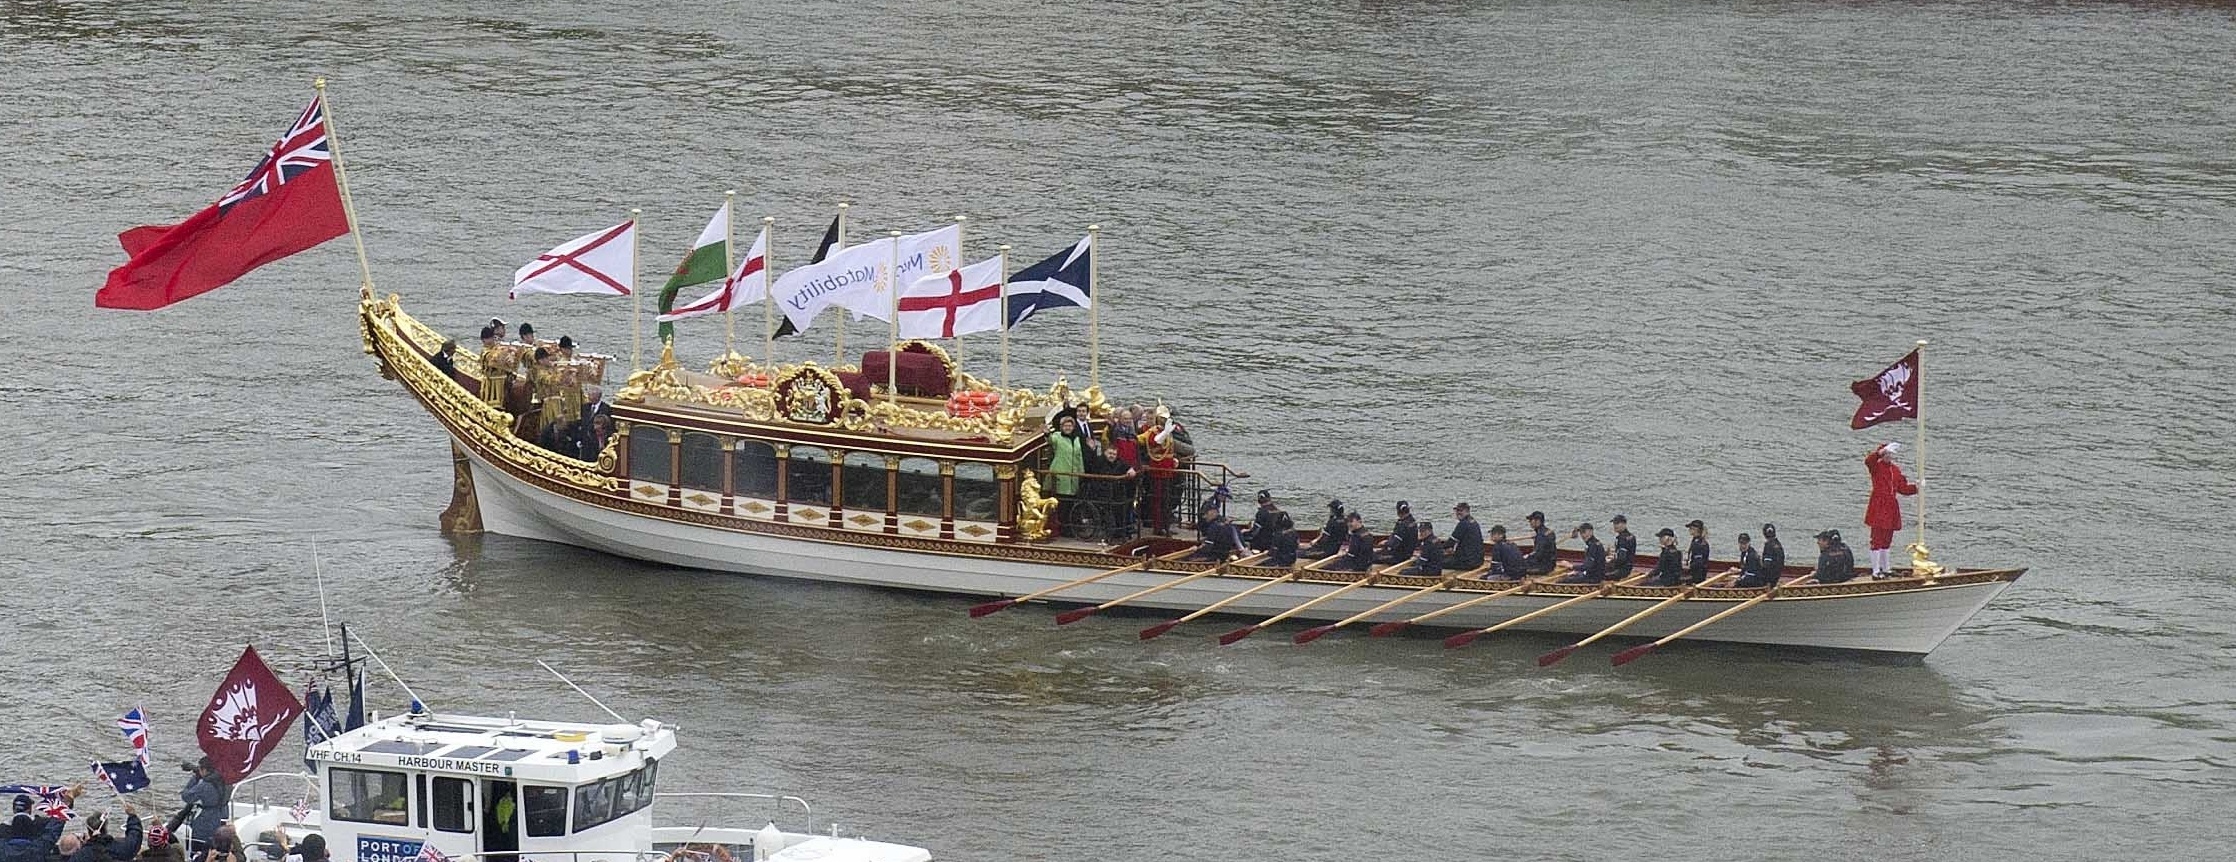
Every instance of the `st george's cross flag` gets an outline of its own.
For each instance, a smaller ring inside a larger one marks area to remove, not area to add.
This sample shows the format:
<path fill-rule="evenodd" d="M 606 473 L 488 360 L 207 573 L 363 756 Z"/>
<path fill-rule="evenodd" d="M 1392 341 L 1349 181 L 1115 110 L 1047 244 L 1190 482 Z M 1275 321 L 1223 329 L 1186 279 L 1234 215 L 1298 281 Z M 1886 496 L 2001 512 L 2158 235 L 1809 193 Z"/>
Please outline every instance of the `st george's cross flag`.
<path fill-rule="evenodd" d="M 1073 247 L 1010 275 L 1005 326 L 1013 328 L 1040 310 L 1063 307 L 1091 308 L 1091 235 L 1081 239 Z"/>
<path fill-rule="evenodd" d="M 561 294 L 584 293 L 627 296 L 634 290 L 636 222 L 631 220 L 607 229 L 584 235 L 553 249 L 515 271 L 515 284 L 507 298 L 515 299 L 522 294 Z"/>
<path fill-rule="evenodd" d="M 276 677 L 251 646 L 246 648 L 211 699 L 197 726 L 197 742 L 223 780 L 234 785 L 256 768 L 268 754 L 286 740 L 289 725 L 301 714 L 303 706 L 289 689 Z"/>
<path fill-rule="evenodd" d="M 731 205 L 727 201 L 716 212 L 695 241 L 692 250 L 664 284 L 658 297 L 659 336 L 663 341 L 674 336 L 668 313 L 674 309 L 677 295 L 682 288 L 726 280 L 729 255 L 731 214 Z"/>
<path fill-rule="evenodd" d="M 221 287 L 266 264 L 300 252 L 349 232 L 336 177 L 322 97 L 316 97 L 248 175 L 212 205 L 176 225 L 144 225 L 122 232 L 118 238 L 130 260 L 111 271 L 95 298 L 96 307 L 137 310 L 157 309 Z"/>
<path fill-rule="evenodd" d="M 134 749 L 137 762 L 143 766 L 149 764 L 149 756 L 147 726 L 141 709 L 136 707 L 123 715 L 115 724 Z"/>
<path fill-rule="evenodd" d="M 1902 359 L 1870 378 L 1853 382 L 1850 389 L 1861 401 L 1851 420 L 1851 429 L 1861 429 L 1882 423 L 1916 418 L 1919 414 L 1922 383 L 1920 356 L 1916 349 Z"/>
<path fill-rule="evenodd" d="M 968 333 L 997 330 L 1001 327 L 1002 260 L 996 257 L 939 275 L 921 277 L 906 287 L 900 296 L 898 330 L 901 338 L 951 338 Z"/>
<path fill-rule="evenodd" d="M 667 323 L 688 318 L 727 312 L 739 306 L 758 302 L 767 296 L 768 290 L 766 256 L 769 239 L 768 227 L 764 227 L 744 259 L 717 289 L 698 299 L 657 317 L 658 322 Z"/>

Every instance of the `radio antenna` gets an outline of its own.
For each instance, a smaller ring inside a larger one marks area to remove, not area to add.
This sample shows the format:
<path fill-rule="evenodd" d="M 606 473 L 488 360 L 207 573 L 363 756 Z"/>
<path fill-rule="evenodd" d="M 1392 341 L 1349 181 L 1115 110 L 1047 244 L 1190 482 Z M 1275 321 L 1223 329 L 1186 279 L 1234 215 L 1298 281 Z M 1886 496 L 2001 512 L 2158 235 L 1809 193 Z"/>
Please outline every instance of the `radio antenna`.
<path fill-rule="evenodd" d="M 578 693 L 619 721 L 625 723 L 632 723 L 630 720 L 616 712 L 550 665 L 539 658 L 536 663 L 542 667 Z"/>
<path fill-rule="evenodd" d="M 381 658 L 370 644 L 360 635 L 353 635 L 359 646 L 363 647 L 368 655 L 411 699 L 414 707 L 433 711 L 416 694 L 413 690 L 396 675 L 388 664 Z"/>

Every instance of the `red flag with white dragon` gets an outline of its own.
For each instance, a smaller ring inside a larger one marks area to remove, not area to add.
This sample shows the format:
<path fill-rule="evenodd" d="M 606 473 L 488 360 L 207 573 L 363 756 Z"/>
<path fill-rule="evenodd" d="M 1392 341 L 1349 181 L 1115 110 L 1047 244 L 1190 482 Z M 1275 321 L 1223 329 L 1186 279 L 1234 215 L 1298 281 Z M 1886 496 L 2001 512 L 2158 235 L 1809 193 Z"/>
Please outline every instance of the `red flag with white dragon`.
<path fill-rule="evenodd" d="M 198 743 L 226 784 L 236 783 L 251 772 L 286 739 L 288 729 L 304 709 L 289 688 L 271 671 L 252 647 L 247 647 L 215 693 L 197 725 Z"/>
<path fill-rule="evenodd" d="M 1919 400 L 1922 390 L 1920 355 L 1916 349 L 1871 378 L 1853 382 L 1850 389 L 1861 401 L 1851 421 L 1851 428 L 1858 430 L 1882 423 L 1916 418 L 1919 414 Z"/>

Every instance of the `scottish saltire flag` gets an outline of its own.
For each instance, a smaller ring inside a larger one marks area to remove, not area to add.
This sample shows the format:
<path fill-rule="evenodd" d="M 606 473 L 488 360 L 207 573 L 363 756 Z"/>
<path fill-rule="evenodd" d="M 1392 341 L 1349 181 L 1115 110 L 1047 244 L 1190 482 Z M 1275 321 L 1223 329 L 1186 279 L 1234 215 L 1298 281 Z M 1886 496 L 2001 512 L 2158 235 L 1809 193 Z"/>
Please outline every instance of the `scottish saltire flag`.
<path fill-rule="evenodd" d="M 150 762 L 148 745 L 147 726 L 141 709 L 136 707 L 128 712 L 116 722 L 117 727 L 134 749 L 138 763 L 144 767 Z"/>
<path fill-rule="evenodd" d="M 1011 275 L 1009 280 L 1006 325 L 1013 328 L 1040 310 L 1064 307 L 1091 308 L 1091 236 L 1083 238 L 1072 247 Z"/>
<path fill-rule="evenodd" d="M 120 762 L 94 763 L 92 769 L 94 778 L 109 785 L 119 794 L 127 794 L 146 789 L 151 784 L 144 767 L 136 761 L 122 761 Z"/>

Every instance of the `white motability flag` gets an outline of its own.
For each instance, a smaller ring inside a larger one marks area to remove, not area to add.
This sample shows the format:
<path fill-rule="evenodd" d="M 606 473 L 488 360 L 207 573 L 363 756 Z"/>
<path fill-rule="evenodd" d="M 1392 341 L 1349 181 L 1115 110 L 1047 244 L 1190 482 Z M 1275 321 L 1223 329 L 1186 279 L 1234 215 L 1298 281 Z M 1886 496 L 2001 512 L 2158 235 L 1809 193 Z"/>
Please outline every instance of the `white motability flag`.
<path fill-rule="evenodd" d="M 769 238 L 768 229 L 765 225 L 745 258 L 717 289 L 700 298 L 657 317 L 657 322 L 671 322 L 687 318 L 726 312 L 740 306 L 758 302 L 768 294 L 768 283 L 765 257 Z"/>
<path fill-rule="evenodd" d="M 898 331 L 902 338 L 952 338 L 963 334 L 1000 329 L 1002 285 L 1001 259 L 996 257 L 939 275 L 924 276 L 909 284 L 900 295 Z"/>
<path fill-rule="evenodd" d="M 636 222 L 632 220 L 608 229 L 584 235 L 555 248 L 515 271 L 515 284 L 508 298 L 531 293 L 559 294 L 592 293 L 626 296 L 633 291 Z"/>
<path fill-rule="evenodd" d="M 794 329 L 804 330 L 823 309 L 834 305 L 848 309 L 860 317 L 888 320 L 894 303 L 893 284 L 906 284 L 922 276 L 944 274 L 959 261 L 960 226 L 952 226 L 897 238 L 885 238 L 840 249 L 821 262 L 794 269 L 779 277 L 771 292 Z"/>

